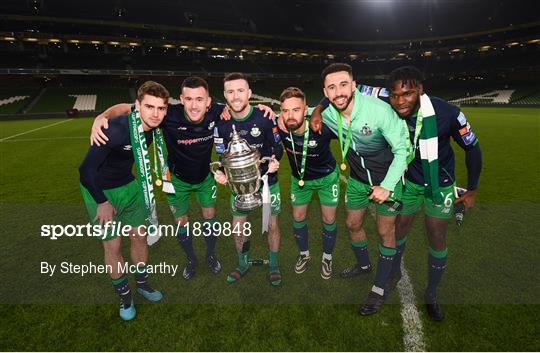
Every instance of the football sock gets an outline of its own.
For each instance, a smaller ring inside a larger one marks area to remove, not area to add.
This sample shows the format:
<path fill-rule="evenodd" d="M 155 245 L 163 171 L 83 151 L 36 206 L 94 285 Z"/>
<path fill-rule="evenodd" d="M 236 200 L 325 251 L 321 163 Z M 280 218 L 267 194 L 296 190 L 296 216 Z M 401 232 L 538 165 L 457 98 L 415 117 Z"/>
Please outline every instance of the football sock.
<path fill-rule="evenodd" d="M 406 245 L 407 238 L 406 236 L 396 241 L 396 250 L 397 252 L 393 261 L 392 273 L 396 274 L 401 273 L 401 262 Z"/>
<path fill-rule="evenodd" d="M 192 241 L 192 237 L 187 233 L 187 228 L 184 226 L 180 227 L 177 232 L 176 237 L 176 238 L 186 254 L 188 260 L 191 261 L 195 261 L 196 259 L 195 253 L 193 247 Z"/>
<path fill-rule="evenodd" d="M 331 224 L 329 224 L 323 223 L 322 233 L 323 245 L 323 252 L 327 254 L 332 254 L 336 242 L 337 234 L 337 227 L 335 222 Z"/>
<path fill-rule="evenodd" d="M 308 221 L 304 220 L 299 222 L 297 221 L 293 221 L 293 234 L 297 245 L 300 251 L 308 251 L 309 246 L 308 245 L 308 231 L 307 222 Z"/>
<path fill-rule="evenodd" d="M 149 275 L 146 269 L 146 265 L 142 268 L 144 269 L 139 269 L 139 265 L 135 274 L 136 285 L 139 289 L 140 288 L 149 292 L 154 292 L 154 290 L 148 285 L 148 281 Z"/>
<path fill-rule="evenodd" d="M 386 247 L 379 243 L 379 254 L 376 274 L 374 284 L 372 291 L 384 296 L 384 289 L 388 280 L 390 272 L 392 268 L 392 264 L 396 253 L 396 249 L 394 248 Z"/>
<path fill-rule="evenodd" d="M 131 305 L 132 301 L 132 297 L 130 288 L 127 276 L 123 275 L 117 279 L 113 279 L 112 282 L 114 288 L 116 292 L 122 301 L 125 309 L 129 308 Z"/>
<path fill-rule="evenodd" d="M 210 235 L 204 237 L 206 244 L 206 258 L 215 254 L 215 249 L 217 238 L 217 236 L 213 229 L 213 225 L 217 222 L 215 218 L 211 218 L 213 219 L 205 219 L 203 222 L 204 228 L 203 232 L 208 233 L 206 230 L 207 225 L 204 223 L 208 222 L 209 223 Z"/>
<path fill-rule="evenodd" d="M 270 272 L 274 272 L 279 271 L 279 267 L 278 258 L 279 252 L 270 251 L 268 252 L 269 266 Z"/>
<path fill-rule="evenodd" d="M 367 239 L 363 241 L 354 241 L 351 243 L 351 247 L 356 258 L 358 264 L 361 268 L 365 269 L 371 266 L 371 264 L 369 258 L 367 245 L 368 245 Z"/>
<path fill-rule="evenodd" d="M 447 247 L 441 251 L 437 251 L 429 247 L 428 264 L 428 287 L 427 285 L 426 293 L 433 297 L 437 297 L 436 296 L 437 287 L 443 275 L 446 266 L 448 251 Z"/>
<path fill-rule="evenodd" d="M 238 254 L 238 266 L 237 270 L 243 274 L 244 273 L 249 269 L 249 259 L 250 241 L 246 241 L 243 245 L 242 250 L 242 252 Z"/>

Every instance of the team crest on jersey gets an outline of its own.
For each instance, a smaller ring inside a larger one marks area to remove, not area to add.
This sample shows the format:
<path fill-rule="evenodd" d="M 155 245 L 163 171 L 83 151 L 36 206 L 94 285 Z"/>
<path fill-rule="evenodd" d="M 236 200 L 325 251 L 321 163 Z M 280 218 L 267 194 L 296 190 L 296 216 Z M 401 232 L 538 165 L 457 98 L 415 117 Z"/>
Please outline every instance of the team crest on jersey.
<path fill-rule="evenodd" d="M 210 122 L 210 123 L 208 127 L 208 130 L 212 130 L 214 128 L 215 124 L 215 122 L 214 121 Z"/>
<path fill-rule="evenodd" d="M 317 142 L 314 140 L 309 140 L 308 142 L 308 146 L 309 148 L 313 148 L 317 147 Z"/>
<path fill-rule="evenodd" d="M 361 130 L 361 134 L 364 136 L 368 136 L 372 135 L 372 131 L 370 127 L 366 124 Z"/>
<path fill-rule="evenodd" d="M 250 133 L 253 137 L 257 137 L 260 136 L 261 132 L 259 128 L 257 126 L 253 126 L 250 132 Z"/>

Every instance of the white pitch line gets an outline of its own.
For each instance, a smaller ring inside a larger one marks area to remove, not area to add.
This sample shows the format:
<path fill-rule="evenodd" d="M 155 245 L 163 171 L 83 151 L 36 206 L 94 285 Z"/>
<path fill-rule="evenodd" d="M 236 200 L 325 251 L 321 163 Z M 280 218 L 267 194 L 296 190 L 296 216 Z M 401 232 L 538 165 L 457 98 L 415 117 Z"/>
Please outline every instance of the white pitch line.
<path fill-rule="evenodd" d="M 87 136 L 77 136 L 75 137 L 60 137 L 40 138 L 31 138 L 13 139 L 5 142 L 28 142 L 39 141 L 58 140 L 77 139 L 89 139 L 89 137 Z M 4 141 L 0 141 L 0 142 L 4 142 Z"/>
<path fill-rule="evenodd" d="M 2 142 L 11 138 L 23 135 L 36 131 L 50 127 L 64 123 L 69 121 L 74 120 L 73 118 L 71 119 L 65 120 L 44 126 L 34 129 L 24 132 L 10 136 L 0 139 L 0 142 Z"/>
<path fill-rule="evenodd" d="M 402 306 L 401 311 L 404 335 L 403 337 L 404 347 L 404 351 L 411 352 L 426 351 L 422 322 L 416 306 L 416 302 L 413 287 L 407 271 L 405 268 L 403 257 L 401 264 L 402 274 L 402 278 L 398 283 L 397 288 Z M 348 180 L 344 175 L 340 174 L 340 180 L 347 185 Z"/>
<path fill-rule="evenodd" d="M 403 335 L 404 347 L 404 351 L 413 352 L 422 351 L 426 351 L 425 343 L 424 340 L 423 327 L 416 305 L 415 300 L 414 290 L 407 271 L 404 266 L 404 262 L 402 257 L 401 269 L 402 267 L 402 277 L 397 286 L 398 292 L 400 296 L 402 306 L 401 313 L 403 323 L 404 337 Z"/>

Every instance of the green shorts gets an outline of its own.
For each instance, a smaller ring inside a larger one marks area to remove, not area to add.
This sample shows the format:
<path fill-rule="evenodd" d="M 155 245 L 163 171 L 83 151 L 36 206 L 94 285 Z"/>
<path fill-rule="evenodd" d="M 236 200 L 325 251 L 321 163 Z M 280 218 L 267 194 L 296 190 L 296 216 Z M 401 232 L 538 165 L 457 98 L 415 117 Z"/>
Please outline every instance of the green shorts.
<path fill-rule="evenodd" d="M 291 176 L 291 201 L 293 206 L 297 206 L 309 204 L 312 198 L 313 192 L 317 192 L 321 205 L 332 206 L 337 206 L 339 201 L 340 184 L 339 179 L 339 172 L 336 168 L 333 172 L 326 176 L 317 179 L 304 181 L 305 185 L 301 188 L 298 184 L 299 180 L 292 175 Z"/>
<path fill-rule="evenodd" d="M 142 193 L 138 181 L 134 180 L 127 184 L 116 188 L 102 190 L 109 202 L 115 209 L 116 213 L 112 221 L 121 222 L 121 226 L 128 225 L 135 227 L 146 224 L 146 209 Z M 90 223 L 95 224 L 94 219 L 95 221 L 98 205 L 87 189 L 82 185 L 80 185 L 83 198 L 90 219 Z M 120 235 L 119 232 L 108 232 L 105 237 L 100 237 L 99 240 L 111 240 Z"/>
<path fill-rule="evenodd" d="M 217 198 L 216 197 L 217 189 L 213 175 L 210 172 L 205 179 L 201 183 L 193 184 L 182 181 L 173 174 L 171 176 L 171 181 L 175 190 L 175 194 L 167 194 L 167 200 L 174 217 L 177 218 L 186 215 L 188 211 L 190 202 L 190 197 L 191 193 L 195 193 L 198 204 L 203 208 L 210 208 L 215 207 Z"/>
<path fill-rule="evenodd" d="M 371 201 L 369 198 L 368 193 L 371 187 L 370 185 L 361 182 L 349 176 L 345 197 L 345 207 L 349 210 L 358 210 L 367 208 Z M 375 204 L 376 213 L 381 215 L 392 216 L 398 216 L 398 211 L 390 211 L 388 206 L 384 204 Z M 398 200 L 401 200 L 402 190 L 402 184 L 400 180 L 394 189 L 394 191 L 390 193 L 390 196 Z"/>
<path fill-rule="evenodd" d="M 271 215 L 278 215 L 281 211 L 281 199 L 280 194 L 279 181 L 274 184 L 269 186 L 271 205 Z M 244 216 L 248 214 L 248 212 L 244 212 L 239 210 L 234 210 L 233 205 L 235 194 L 231 192 L 230 201 L 230 209 L 233 216 Z M 262 186 L 261 189 L 262 191 Z"/>
<path fill-rule="evenodd" d="M 405 215 L 413 214 L 418 212 L 421 204 L 424 203 L 424 210 L 425 214 L 431 217 L 443 219 L 451 219 L 453 215 L 453 211 L 454 207 L 453 203 L 455 199 L 454 188 L 455 184 L 439 188 L 444 201 L 443 205 L 434 205 L 432 198 L 425 196 L 425 186 L 419 185 L 407 180 L 406 180 L 402 198 L 403 204 L 403 208 L 400 214 Z"/>

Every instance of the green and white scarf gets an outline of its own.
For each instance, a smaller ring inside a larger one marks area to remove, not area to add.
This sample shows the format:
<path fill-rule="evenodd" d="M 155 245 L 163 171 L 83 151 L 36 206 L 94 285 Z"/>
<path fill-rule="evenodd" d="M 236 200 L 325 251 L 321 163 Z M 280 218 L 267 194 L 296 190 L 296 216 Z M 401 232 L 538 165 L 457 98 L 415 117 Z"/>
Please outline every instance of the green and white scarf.
<path fill-rule="evenodd" d="M 158 223 L 155 199 L 152 181 L 151 164 L 145 137 L 145 133 L 142 124 L 139 113 L 136 109 L 133 109 L 128 118 L 129 125 L 130 139 L 136 167 L 137 176 L 143 197 L 147 215 L 146 219 L 148 227 L 147 243 L 151 245 L 158 241 L 161 235 L 158 229 Z M 169 193 L 174 193 L 174 188 L 170 180 L 170 174 L 166 159 L 164 144 L 160 129 L 153 129 L 154 147 L 154 152 L 157 146 L 159 162 L 161 166 L 161 176 L 163 180 L 163 191 Z M 157 167 L 158 160 L 154 160 L 154 169 L 157 175 Z"/>
<path fill-rule="evenodd" d="M 433 106 L 430 99 L 426 94 L 422 94 L 420 98 L 420 106 L 417 117 L 420 121 L 419 145 L 423 174 L 426 186 L 426 196 L 431 196 L 433 201 L 437 205 L 442 205 L 443 199 L 439 186 L 438 157 L 438 133 L 436 117 Z"/>

